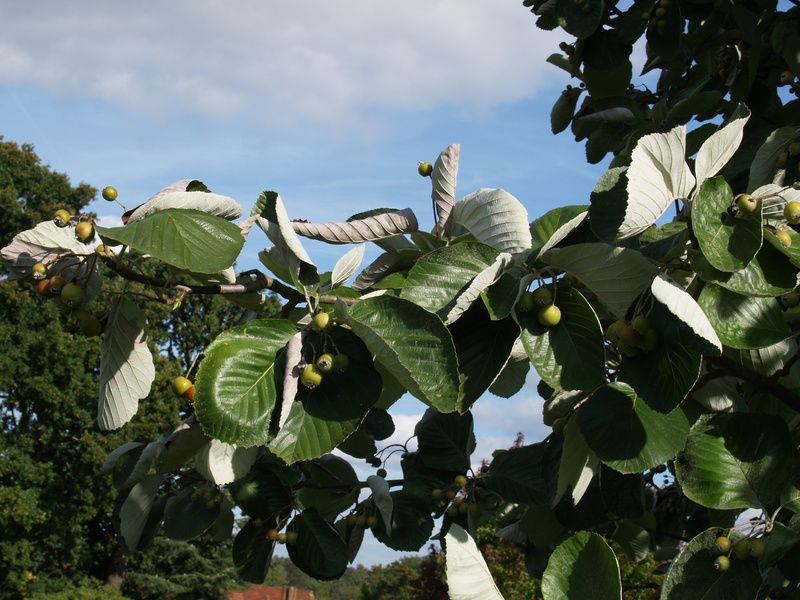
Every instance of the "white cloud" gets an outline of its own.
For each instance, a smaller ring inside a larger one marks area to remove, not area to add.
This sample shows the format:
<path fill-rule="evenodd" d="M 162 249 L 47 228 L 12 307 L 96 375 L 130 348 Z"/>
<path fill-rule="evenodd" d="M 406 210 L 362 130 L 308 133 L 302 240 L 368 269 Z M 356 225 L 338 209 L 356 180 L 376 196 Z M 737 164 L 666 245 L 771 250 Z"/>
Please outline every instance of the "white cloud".
<path fill-rule="evenodd" d="M 370 125 L 370 115 L 382 110 L 424 110 L 445 107 L 461 110 L 480 109 L 533 96 L 546 77 L 558 77 L 543 59 L 557 47 L 558 35 L 537 29 L 530 14 L 520 4 L 479 0 L 437 0 L 391 3 L 348 0 L 324 3 L 301 0 L 290 2 L 242 1 L 233 6 L 208 0 L 164 3 L 111 3 L 95 0 L 25 3 L 0 0 L 4 21 L 4 40 L 0 46 L 0 83 L 34 84 L 60 95 L 89 97 L 164 119 L 193 114 L 223 119 L 244 117 L 271 128 L 300 125 L 341 127 Z"/>

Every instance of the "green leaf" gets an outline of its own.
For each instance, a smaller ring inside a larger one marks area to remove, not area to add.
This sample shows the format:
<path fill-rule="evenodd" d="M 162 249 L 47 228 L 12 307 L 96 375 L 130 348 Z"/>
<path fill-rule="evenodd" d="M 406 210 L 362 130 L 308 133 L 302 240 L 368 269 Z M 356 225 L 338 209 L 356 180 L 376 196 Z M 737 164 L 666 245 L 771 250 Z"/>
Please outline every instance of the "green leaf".
<path fill-rule="evenodd" d="M 738 214 L 736 217 L 729 212 L 734 200 L 731 188 L 722 177 L 715 177 L 705 181 L 696 195 L 692 207 L 692 224 L 695 235 L 702 251 L 709 263 L 720 271 L 733 272 L 744 268 L 755 256 L 762 244 L 762 228 L 760 212 L 749 215 Z"/>
<path fill-rule="evenodd" d="M 588 445 L 605 464 L 623 473 L 638 473 L 671 459 L 683 446 L 689 430 L 688 420 L 679 408 L 667 414 L 658 413 L 649 407 L 629 385 L 617 382 L 600 387 L 577 412 L 578 423 Z"/>
<path fill-rule="evenodd" d="M 564 441 L 562 448 L 558 473 L 557 488 L 552 504 L 557 504 L 568 491 L 571 502 L 577 506 L 599 467 L 599 460 L 588 446 L 577 424 L 577 419 L 573 417 L 569 419 L 563 431 Z"/>
<path fill-rule="evenodd" d="M 750 600 L 756 597 L 761 581 L 755 561 L 735 561 L 727 571 L 715 570 L 714 561 L 717 555 L 715 551 L 715 539 L 724 532 L 716 529 L 710 529 L 694 537 L 681 551 L 670 567 L 662 586 L 660 600 Z"/>
<path fill-rule="evenodd" d="M 189 540 L 199 536 L 212 526 L 220 513 L 220 507 L 217 502 L 209 506 L 209 500 L 204 497 L 198 497 L 196 488 L 188 487 L 180 491 L 177 496 L 171 497 L 167 503 L 164 515 L 164 535 L 176 540 Z"/>
<path fill-rule="evenodd" d="M 705 286 L 698 299 L 698 303 L 705 313 L 723 344 L 732 348 L 743 349 L 760 348 L 775 344 L 789 337 L 791 331 L 784 321 L 780 305 L 776 299 L 741 295 L 711 284 Z"/>
<path fill-rule="evenodd" d="M 695 163 L 695 170 L 698 187 L 701 187 L 704 181 L 720 172 L 732 157 L 741 144 L 744 128 L 750 117 L 750 111 L 741 104 L 727 124 L 719 129 L 704 142 L 699 151 Z"/>
<path fill-rule="evenodd" d="M 547 445 L 539 443 L 505 451 L 495 456 L 490 465 L 489 472 L 481 478 L 486 488 L 499 494 L 505 501 L 510 502 L 530 503 L 540 505 L 549 505 L 552 491 L 544 474 L 547 451 Z"/>
<path fill-rule="evenodd" d="M 612 242 L 616 239 L 618 231 L 624 220 L 627 203 L 627 167 L 613 167 L 604 173 L 599 179 L 590 195 L 589 220 L 591 229 L 600 240 Z"/>
<path fill-rule="evenodd" d="M 228 444 L 215 439 L 212 439 L 199 450 L 194 458 L 194 466 L 198 472 L 215 485 L 225 485 L 247 474 L 256 459 L 258 452 L 258 448 L 252 447 L 246 448 Z"/>
<path fill-rule="evenodd" d="M 549 211 L 531 223 L 530 228 L 532 239 L 532 249 L 539 254 L 542 254 L 562 241 L 573 231 L 583 223 L 588 215 L 588 205 L 572 205 L 558 208 Z"/>
<path fill-rule="evenodd" d="M 787 227 L 784 231 L 788 233 L 792 241 L 790 246 L 784 246 L 773 232 L 768 229 L 764 229 L 764 239 L 776 250 L 788 257 L 790 263 L 796 267 L 800 268 L 800 235 L 792 227 Z"/>
<path fill-rule="evenodd" d="M 142 219 L 122 227 L 97 227 L 96 230 L 106 244 L 123 244 L 141 253 L 149 255 L 175 267 L 197 273 L 217 273 L 233 265 L 244 243 L 240 228 L 222 218 L 196 210 L 182 209 L 168 209 L 152 213 Z"/>
<path fill-rule="evenodd" d="M 457 357 L 450 333 L 440 319 L 431 313 L 407 300 L 384 295 L 360 301 L 349 309 L 341 301 L 336 305 L 339 319 L 345 321 L 389 372 L 415 397 L 443 412 L 450 412 L 458 410 L 459 386 Z"/>
<path fill-rule="evenodd" d="M 359 489 L 356 485 L 358 478 L 353 468 L 347 461 L 332 454 L 328 454 L 308 463 L 305 468 L 308 486 L 300 488 L 297 494 L 297 499 L 303 508 L 315 508 L 324 519 L 333 520 L 337 515 L 357 502 Z"/>
<path fill-rule="evenodd" d="M 582 4 L 580 5 L 571 0 L 557 0 L 553 11 L 556 23 L 569 33 L 580 39 L 585 38 L 592 34 L 602 23 L 605 5 L 603 0 L 588 0 L 586 4 L 592 9 L 588 12 L 584 12 Z"/>
<path fill-rule="evenodd" d="M 725 273 L 714 268 L 701 253 L 690 249 L 688 253 L 692 266 L 702 279 L 708 282 L 712 282 L 726 289 L 740 294 L 767 297 L 776 297 L 790 292 L 797 284 L 797 271 L 781 253 L 769 244 L 764 244 L 754 258 L 750 261 L 746 267 L 734 273 Z"/>
<path fill-rule="evenodd" d="M 777 158 L 779 153 L 786 149 L 789 144 L 797 138 L 800 128 L 793 126 L 785 126 L 771 132 L 764 143 L 758 150 L 750 166 L 748 185 L 748 192 L 761 186 L 772 183 L 776 169 Z"/>
<path fill-rule="evenodd" d="M 473 421 L 471 413 L 459 414 L 443 414 L 429 408 L 415 427 L 415 434 L 418 439 L 418 453 L 427 468 L 462 474 L 470 468 L 470 457 L 475 448 L 475 438 L 473 432 Z"/>
<path fill-rule="evenodd" d="M 573 117 L 580 93 L 573 89 L 563 91 L 553 106 L 550 117 L 552 134 L 557 134 L 566 129 L 571 121 Z"/>
<path fill-rule="evenodd" d="M 531 248 L 531 237 L 527 210 L 514 196 L 501 189 L 483 188 L 463 198 L 456 203 L 451 217 L 454 226 L 459 226 L 474 236 L 477 240 L 487 244 L 501 252 L 508 252 L 513 256 L 525 253 Z"/>
<path fill-rule="evenodd" d="M 440 248 L 421 257 L 409 272 L 401 292 L 401 298 L 411 301 L 431 312 L 437 313 L 443 319 L 454 306 L 458 298 L 465 290 L 471 281 L 482 271 L 493 264 L 499 253 L 489 246 L 478 242 L 464 242 Z"/>
<path fill-rule="evenodd" d="M 232 555 L 234 566 L 239 577 L 245 581 L 257 584 L 263 583 L 270 565 L 276 541 L 269 540 L 266 534 L 269 527 L 277 526 L 277 521 L 273 519 L 268 523 L 257 525 L 253 520 L 249 520 L 239 531 L 234 539 L 232 549 Z"/>
<path fill-rule="evenodd" d="M 542 593 L 547 600 L 621 600 L 622 594 L 619 566 L 615 554 L 602 537 L 594 533 L 582 531 L 577 533 L 558 546 L 550 557 L 542 578 Z"/>
<path fill-rule="evenodd" d="M 489 392 L 497 396 L 504 398 L 510 398 L 519 392 L 525 384 L 530 367 L 530 362 L 519 338 L 512 347 L 511 353 L 506 363 L 496 378 L 491 384 L 489 388 Z"/>
<path fill-rule="evenodd" d="M 686 346 L 679 339 L 663 338 L 653 351 L 640 353 L 636 356 L 623 358 L 619 378 L 633 387 L 639 397 L 655 410 L 662 413 L 669 413 L 679 406 L 692 388 L 699 376 L 702 359 L 700 352 Z"/>
<path fill-rule="evenodd" d="M 511 317 L 498 321 L 492 321 L 483 306 L 478 304 L 450 327 L 457 353 L 461 383 L 460 409 L 464 410 L 470 407 L 491 385 L 505 365 L 520 331 L 518 325 Z"/>
<path fill-rule="evenodd" d="M 417 551 L 428 542 L 433 528 L 433 522 L 427 502 L 416 496 L 405 491 L 396 491 L 391 493 L 393 509 L 391 526 L 387 527 L 386 523 L 381 520 L 381 525 L 373 530 L 376 539 L 390 548 L 401 551 Z"/>
<path fill-rule="evenodd" d="M 275 364 L 276 355 L 297 331 L 290 321 L 264 319 L 251 321 L 224 331 L 208 347 L 197 374 L 195 408 L 197 416 L 205 432 L 216 439 L 241 446 L 253 446 L 266 443 L 269 438 L 269 424 L 276 401 Z"/>
<path fill-rule="evenodd" d="M 230 484 L 229 489 L 233 498 L 244 513 L 253 518 L 263 518 L 280 514 L 292 505 L 292 494 L 274 471 L 280 467 L 261 461 L 256 463 L 246 476 Z"/>
<path fill-rule="evenodd" d="M 446 576 L 449 599 L 454 600 L 503 600 L 503 596 L 499 592 L 486 563 L 474 540 L 463 528 L 456 524 L 452 524 L 445 537 L 445 544 Z"/>
<path fill-rule="evenodd" d="M 346 571 L 348 553 L 345 544 L 334 527 L 329 522 L 325 521 L 315 509 L 309 507 L 298 515 L 289 523 L 288 530 L 298 534 L 296 543 L 287 545 L 288 554 L 294 564 L 305 573 L 323 581 L 337 579 Z"/>
<path fill-rule="evenodd" d="M 685 447 L 676 460 L 676 474 L 686 496 L 698 503 L 709 508 L 726 509 L 765 507 L 775 500 L 791 479 L 792 471 L 792 446 L 789 432 L 784 422 L 777 417 L 761 414 L 732 413 L 716 415 L 699 421 L 692 428 Z"/>
<path fill-rule="evenodd" d="M 565 270 L 585 284 L 609 310 L 616 317 L 623 318 L 631 303 L 644 291 L 649 288 L 658 271 L 658 267 L 639 252 L 628 248 L 619 248 L 603 243 L 585 243 L 551 250 L 542 257 L 548 265 Z"/>
<path fill-rule="evenodd" d="M 331 288 L 334 288 L 345 283 L 354 274 L 361 264 L 366 247 L 362 244 L 353 248 L 343 255 L 335 264 L 331 276 Z"/>
<path fill-rule="evenodd" d="M 143 540 L 146 536 L 150 517 L 151 509 L 155 509 L 156 498 L 159 488 L 165 477 L 164 475 L 149 475 L 131 488 L 119 510 L 120 532 L 125 544 L 129 551 L 134 552 L 144 546 Z"/>
<path fill-rule="evenodd" d="M 639 562 L 646 558 L 650 550 L 651 537 L 649 532 L 630 520 L 626 519 L 618 522 L 617 527 L 611 539 L 622 548 L 626 556 L 633 562 Z"/>
<path fill-rule="evenodd" d="M 380 397 L 382 386 L 381 377 L 374 366 L 372 356 L 363 342 L 350 331 L 342 327 L 336 327 L 329 333 L 329 341 L 317 334 L 309 334 L 305 340 L 306 351 L 312 347 L 315 356 L 320 356 L 328 344 L 332 343 L 339 353 L 345 353 L 351 361 L 347 371 L 325 374 L 322 383 L 313 389 L 300 385 L 285 421 L 276 436 L 269 445 L 270 450 L 277 456 L 289 463 L 318 457 L 331 451 L 357 429 L 367 413 Z"/>
<path fill-rule="evenodd" d="M 517 300 L 519 293 L 520 282 L 518 277 L 506 272 L 501 275 L 495 282 L 481 293 L 481 298 L 489 313 L 492 320 L 502 320 L 510 315 Z"/>
<path fill-rule="evenodd" d="M 392 499 L 389 485 L 385 478 L 377 475 L 371 475 L 367 477 L 367 482 L 372 492 L 373 501 L 379 512 L 384 523 L 391 523 L 391 518 L 393 507 Z"/>
<path fill-rule="evenodd" d="M 138 411 L 138 402 L 149 394 L 155 375 L 155 369 L 144 328 L 146 321 L 143 313 L 136 304 L 126 297 L 122 297 L 113 304 L 110 312 L 101 347 L 100 359 L 98 415 L 98 427 L 102 430 L 118 429 L 130 420 Z"/>
<path fill-rule="evenodd" d="M 604 338 L 600 323 L 590 304 L 576 289 L 558 289 L 556 304 L 562 312 L 560 324 L 550 328 L 542 326 L 534 312 L 517 315 L 522 328 L 521 339 L 531 361 L 542 380 L 555 389 L 591 389 L 600 383 L 604 376 L 605 361 Z"/>

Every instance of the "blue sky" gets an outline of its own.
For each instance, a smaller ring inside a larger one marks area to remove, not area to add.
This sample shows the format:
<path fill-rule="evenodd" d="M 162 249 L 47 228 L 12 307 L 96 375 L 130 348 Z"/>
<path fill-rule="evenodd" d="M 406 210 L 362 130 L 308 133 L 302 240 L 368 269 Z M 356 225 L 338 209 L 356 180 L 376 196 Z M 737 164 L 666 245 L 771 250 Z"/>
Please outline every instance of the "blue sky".
<path fill-rule="evenodd" d="M 0 134 L 7 140 L 32 143 L 43 161 L 77 182 L 117 186 L 122 203 L 134 206 L 176 179 L 197 178 L 219 193 L 234 197 L 248 209 L 262 189 L 279 190 L 291 217 L 318 221 L 341 220 L 354 213 L 380 206 L 413 207 L 423 228 L 431 228 L 430 183 L 416 174 L 417 160 L 432 161 L 449 143 L 461 143 L 458 196 L 482 187 L 502 187 L 524 202 L 531 220 L 557 205 L 584 203 L 604 167 L 585 164 L 583 145 L 575 143 L 569 133 L 553 136 L 549 127 L 550 108 L 568 79 L 544 59 L 558 48 L 559 36 L 536 29 L 533 18 L 518 1 L 438 0 L 385 3 L 345 0 L 336 3 L 247 1 L 232 6 L 208 1 L 157 3 L 113 3 L 94 1 L 24 3 L 0 0 L 5 29 L 0 44 Z M 546 434 L 534 380 L 512 401 L 486 396 L 475 405 L 478 446 L 475 463 L 498 447 L 509 446 L 520 429 L 533 442 Z M 410 397 L 393 407 L 398 431 L 391 441 L 405 441 L 425 407 Z M 329 269 L 347 247 L 308 243 L 308 249 L 320 267 Z M 390 561 L 399 555 L 368 539 L 359 561 L 368 564 Z M 256 253 L 269 243 L 254 230 L 238 265 L 243 269 L 257 267 Z M 91 206 L 107 224 L 120 217 L 115 205 L 98 200 Z M 373 472 L 358 466 L 362 476 Z"/>

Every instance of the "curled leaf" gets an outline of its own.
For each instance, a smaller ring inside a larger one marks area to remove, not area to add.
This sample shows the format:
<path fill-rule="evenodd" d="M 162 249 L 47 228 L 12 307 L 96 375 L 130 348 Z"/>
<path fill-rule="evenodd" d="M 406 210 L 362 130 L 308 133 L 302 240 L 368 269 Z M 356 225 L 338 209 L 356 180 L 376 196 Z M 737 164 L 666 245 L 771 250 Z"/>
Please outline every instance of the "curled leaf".
<path fill-rule="evenodd" d="M 437 217 L 436 230 L 437 234 L 448 231 L 450 216 L 455 202 L 456 186 L 460 153 L 460 144 L 452 144 L 442 151 L 434 164 L 431 176 L 432 182 L 432 197 Z"/>
<path fill-rule="evenodd" d="M 291 222 L 291 226 L 298 235 L 333 244 L 358 243 L 382 239 L 419 230 L 416 217 L 410 207 L 399 211 L 385 212 L 377 215 L 351 221 L 321 224 L 298 221 Z"/>

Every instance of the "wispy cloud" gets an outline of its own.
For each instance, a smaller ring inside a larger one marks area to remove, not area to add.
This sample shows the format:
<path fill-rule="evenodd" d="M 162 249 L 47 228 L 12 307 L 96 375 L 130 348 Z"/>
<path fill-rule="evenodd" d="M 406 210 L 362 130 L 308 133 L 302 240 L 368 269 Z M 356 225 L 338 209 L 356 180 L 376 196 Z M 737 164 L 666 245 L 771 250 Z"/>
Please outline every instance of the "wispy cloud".
<path fill-rule="evenodd" d="M 192 114 L 224 120 L 245 117 L 270 128 L 303 125 L 337 127 L 370 126 L 372 115 L 384 110 L 423 110 L 444 107 L 467 111 L 531 97 L 553 71 L 543 60 L 557 45 L 556 34 L 535 29 L 531 16 L 517 3 L 499 3 L 482 0 L 440 0 L 385 3 L 344 0 L 335 3 L 243 1 L 232 7 L 208 0 L 185 0 L 163 4 L 112 3 L 86 0 L 65 4 L 55 2 L 23 3 L 0 0 L 4 18 L 4 39 L 0 44 L 0 83 L 36 84 L 60 95 L 88 97 L 163 119 Z"/>

